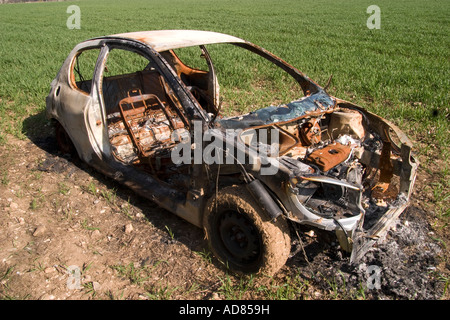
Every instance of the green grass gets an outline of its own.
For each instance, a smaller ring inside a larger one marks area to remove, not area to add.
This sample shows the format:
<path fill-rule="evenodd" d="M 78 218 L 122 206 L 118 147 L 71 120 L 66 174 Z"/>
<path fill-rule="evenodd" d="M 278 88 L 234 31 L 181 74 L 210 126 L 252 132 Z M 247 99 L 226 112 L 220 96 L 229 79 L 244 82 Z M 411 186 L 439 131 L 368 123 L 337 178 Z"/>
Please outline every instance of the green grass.
<path fill-rule="evenodd" d="M 438 136 L 448 133 L 448 122 L 444 115 L 448 113 L 449 89 L 449 16 L 450 3 L 443 1 L 424 2 L 420 0 L 391 2 L 378 0 L 377 4 L 381 9 L 381 30 L 369 30 L 366 26 L 368 1 L 348 1 L 344 3 L 329 0 L 315 1 L 257 1 L 201 1 L 193 0 L 168 2 L 160 0 L 150 2 L 142 0 L 132 0 L 125 3 L 120 1 L 88 1 L 16 4 L 0 6 L 0 50 L 2 54 L 0 61 L 0 87 L 2 126 L 7 131 L 17 134 L 21 131 L 21 123 L 8 124 L 10 119 L 22 119 L 29 115 L 43 110 L 50 83 L 70 50 L 79 42 L 87 38 L 121 32 L 154 29 L 205 29 L 233 34 L 260 45 L 285 59 L 322 85 L 333 73 L 332 93 L 340 97 L 351 99 L 400 122 L 411 121 L 443 128 L 438 130 Z M 69 30 L 66 26 L 67 15 L 66 10 L 70 4 L 77 4 L 81 10 L 81 29 Z M 244 64 L 231 70 L 240 76 L 246 73 Z M 221 84 L 225 91 L 238 84 L 226 80 Z M 226 58 L 216 57 L 219 66 L 230 61 Z M 432 117 L 434 109 L 438 116 Z"/>
<path fill-rule="evenodd" d="M 112 269 L 117 271 L 119 275 L 123 277 L 128 279 L 132 284 L 141 284 L 146 281 L 150 278 L 150 276 L 146 267 L 137 267 L 132 263 L 131 263 L 127 265 L 115 265 L 111 266 Z"/>
<path fill-rule="evenodd" d="M 85 219 L 84 220 L 80 222 L 81 227 L 84 229 L 89 231 L 100 230 L 98 227 L 92 227 L 88 221 L 89 220 Z"/>
<path fill-rule="evenodd" d="M 70 188 L 66 183 L 62 182 L 60 182 L 59 184 L 58 182 L 58 186 L 59 192 L 63 195 L 68 195 L 70 192 Z"/>
<path fill-rule="evenodd" d="M 132 0 L 125 2 L 117 1 L 76 1 L 1 5 L 0 10 L 0 51 L 2 55 L 0 61 L 0 123 L 3 133 L 10 133 L 20 137 L 31 132 L 36 133 L 45 121 L 43 116 L 38 117 L 30 124 L 24 125 L 24 119 L 33 114 L 42 114 L 50 84 L 73 45 L 87 38 L 129 31 L 157 29 L 197 29 L 212 30 L 236 35 L 262 46 L 280 56 L 323 86 L 331 73 L 333 77 L 330 93 L 361 104 L 410 130 L 419 128 L 426 143 L 433 142 L 448 155 L 448 135 L 449 67 L 449 2 L 444 0 L 428 2 L 418 0 L 393 2 L 384 0 L 376 2 L 381 9 L 381 30 L 369 30 L 366 26 L 368 15 L 365 10 L 372 2 L 355 0 L 342 3 L 330 0 L 314 1 L 240 1 L 233 0 L 213 1 L 156 1 Z M 222 57 L 213 53 L 219 71 L 227 64 L 229 73 L 221 79 L 222 92 L 243 112 L 255 106 L 239 102 L 249 95 L 235 89 L 240 85 L 246 86 L 246 64 L 230 59 L 229 54 Z M 81 30 L 66 28 L 67 6 L 77 4 L 81 10 Z M 273 90 L 281 95 L 281 90 L 275 85 Z M 230 81 L 232 75 L 237 76 L 237 81 Z"/>
<path fill-rule="evenodd" d="M 116 202 L 116 189 L 114 188 L 110 189 L 108 189 L 102 190 L 100 192 L 101 196 L 111 205 L 114 205 Z"/>

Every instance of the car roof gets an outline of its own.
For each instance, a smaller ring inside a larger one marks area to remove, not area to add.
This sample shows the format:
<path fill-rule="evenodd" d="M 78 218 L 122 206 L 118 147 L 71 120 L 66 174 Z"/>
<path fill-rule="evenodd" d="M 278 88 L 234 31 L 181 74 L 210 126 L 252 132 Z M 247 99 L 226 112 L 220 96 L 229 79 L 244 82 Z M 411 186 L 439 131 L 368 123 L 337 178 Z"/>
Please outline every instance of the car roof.
<path fill-rule="evenodd" d="M 225 34 L 216 32 L 195 30 L 156 30 L 152 31 L 145 31 L 133 32 L 110 35 L 109 37 L 131 39 L 143 42 L 150 46 L 156 51 L 161 52 L 173 49 L 194 46 L 218 43 L 245 43 L 245 40 Z"/>

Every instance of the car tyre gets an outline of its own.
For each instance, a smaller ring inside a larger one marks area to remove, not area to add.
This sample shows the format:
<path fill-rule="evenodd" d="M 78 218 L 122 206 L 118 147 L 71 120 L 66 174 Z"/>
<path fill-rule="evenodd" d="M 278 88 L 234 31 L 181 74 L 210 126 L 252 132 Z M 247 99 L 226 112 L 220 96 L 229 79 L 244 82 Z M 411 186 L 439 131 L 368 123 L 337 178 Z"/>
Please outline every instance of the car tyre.
<path fill-rule="evenodd" d="M 244 186 L 234 186 L 224 188 L 210 199 L 207 204 L 203 219 L 203 225 L 210 248 L 214 255 L 232 271 L 239 274 L 259 273 L 271 276 L 279 270 L 285 263 L 289 255 L 291 247 L 290 233 L 288 225 L 284 218 L 280 217 L 275 221 L 270 221 L 261 215 L 261 208 Z"/>

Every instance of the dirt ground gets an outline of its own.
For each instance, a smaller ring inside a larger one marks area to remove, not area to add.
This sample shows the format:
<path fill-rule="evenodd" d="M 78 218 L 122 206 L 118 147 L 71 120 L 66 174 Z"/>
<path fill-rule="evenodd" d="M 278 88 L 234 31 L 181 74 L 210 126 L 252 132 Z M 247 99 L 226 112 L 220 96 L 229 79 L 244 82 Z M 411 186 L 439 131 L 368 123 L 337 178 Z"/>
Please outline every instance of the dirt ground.
<path fill-rule="evenodd" d="M 300 299 L 449 299 L 445 288 L 449 275 L 448 249 L 445 244 L 445 231 L 432 229 L 433 221 L 425 204 L 428 200 L 423 188 L 433 178 L 421 170 L 411 205 L 388 234 L 386 241 L 371 250 L 357 267 L 349 265 L 348 260 L 335 246 L 322 243 L 316 235 L 303 235 L 304 252 L 300 249 L 273 278 L 261 277 L 245 281 L 229 274 L 210 254 L 202 231 L 99 174 L 82 163 L 59 154 L 49 127 L 43 137 L 22 140 L 9 136 L 0 151 L 0 299 L 43 299 L 48 300 L 71 299 L 197 299 L 275 299 L 279 298 Z M 372 271 L 375 266 L 380 273 L 374 279 Z"/>

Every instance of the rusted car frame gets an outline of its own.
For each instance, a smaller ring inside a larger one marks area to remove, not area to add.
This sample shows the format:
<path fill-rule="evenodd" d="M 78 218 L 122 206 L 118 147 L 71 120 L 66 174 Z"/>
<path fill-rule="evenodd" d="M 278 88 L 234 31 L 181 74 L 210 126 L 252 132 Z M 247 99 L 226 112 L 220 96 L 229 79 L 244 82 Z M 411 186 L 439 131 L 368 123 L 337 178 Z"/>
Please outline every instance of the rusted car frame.
<path fill-rule="evenodd" d="M 351 262 L 357 262 L 372 244 L 379 239 L 407 206 L 413 188 L 418 162 L 413 156 L 411 142 L 396 126 L 359 106 L 332 96 L 301 72 L 266 50 L 247 41 L 231 36 L 212 32 L 185 30 L 167 30 L 129 33 L 91 39 L 77 45 L 68 56 L 52 84 L 47 100 L 47 116 L 55 121 L 58 144 L 63 151 L 75 151 L 81 159 L 96 169 L 193 224 L 204 229 L 215 254 L 237 272 L 276 272 L 286 261 L 290 248 L 290 230 L 306 226 L 335 234 L 343 250 L 351 252 Z M 228 43 L 258 54 L 285 71 L 297 81 L 305 97 L 282 105 L 266 107 L 241 116 L 220 118 L 219 87 L 212 60 L 205 46 L 220 43 Z M 216 144 L 233 146 L 233 150 L 222 150 L 225 154 L 242 152 L 247 162 L 208 164 L 202 163 L 174 164 L 169 155 L 186 137 L 193 154 L 208 147 L 208 142 L 193 144 L 191 139 L 198 133 L 194 129 L 203 133 L 211 130 Z M 138 72 L 114 77 L 106 76 L 108 56 L 115 49 L 133 52 L 147 59 L 150 65 Z M 209 70 L 195 70 L 183 64 L 172 50 L 197 45 L 206 59 Z M 79 54 L 92 49 L 99 50 L 91 81 L 75 80 Z M 275 142 L 257 146 L 252 142 L 267 129 L 279 138 Z M 268 163 L 278 169 L 272 174 L 261 173 Z M 272 154 L 260 150 L 275 144 L 279 152 Z"/>

